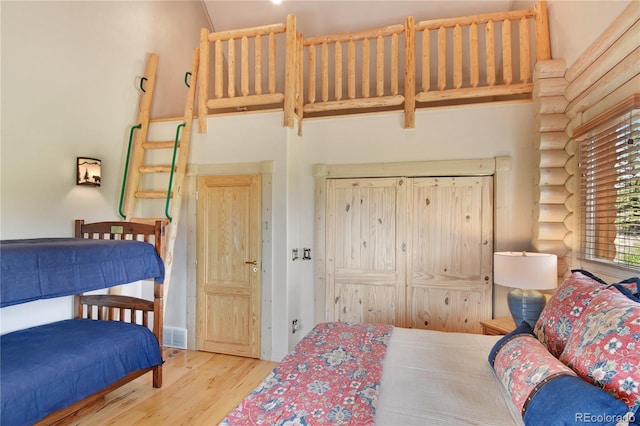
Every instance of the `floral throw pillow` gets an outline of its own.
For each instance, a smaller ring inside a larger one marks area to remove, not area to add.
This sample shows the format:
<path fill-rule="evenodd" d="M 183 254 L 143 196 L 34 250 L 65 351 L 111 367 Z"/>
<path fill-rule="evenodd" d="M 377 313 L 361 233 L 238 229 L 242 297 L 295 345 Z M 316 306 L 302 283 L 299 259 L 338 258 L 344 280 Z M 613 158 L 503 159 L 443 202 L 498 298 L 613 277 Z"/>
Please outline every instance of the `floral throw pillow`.
<path fill-rule="evenodd" d="M 497 376 L 510 395 L 517 409 L 523 414 L 526 409 L 526 405 L 540 387 L 553 378 L 562 375 L 571 375 L 576 376 L 574 372 L 551 355 L 547 349 L 534 336 L 527 334 L 520 334 L 505 343 L 496 354 L 493 366 Z"/>
<path fill-rule="evenodd" d="M 562 353 L 571 332 L 574 328 L 575 321 L 580 317 L 595 295 L 606 289 L 608 284 L 586 271 L 578 270 L 573 270 L 571 275 L 560 285 L 551 297 L 542 312 L 534 327 L 534 333 L 547 348 L 551 354 L 557 357 Z"/>
<path fill-rule="evenodd" d="M 561 361 L 571 368 L 582 378 L 602 388 L 626 404 L 632 412 L 636 412 L 640 403 L 640 300 L 617 291 L 603 291 L 593 297 L 581 316 L 577 320 L 565 348 L 560 357 Z"/>

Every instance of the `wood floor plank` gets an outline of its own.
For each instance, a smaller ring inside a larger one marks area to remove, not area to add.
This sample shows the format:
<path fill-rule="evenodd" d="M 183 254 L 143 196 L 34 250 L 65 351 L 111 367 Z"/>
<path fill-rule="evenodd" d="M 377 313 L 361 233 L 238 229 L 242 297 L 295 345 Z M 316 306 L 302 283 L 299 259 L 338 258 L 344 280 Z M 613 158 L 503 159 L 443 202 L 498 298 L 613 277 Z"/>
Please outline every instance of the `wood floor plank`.
<path fill-rule="evenodd" d="M 155 390 L 151 384 L 151 375 L 146 375 L 122 387 L 107 395 L 106 402 L 102 408 L 79 419 L 72 424 L 80 426 L 111 425 L 147 425 L 151 426 L 172 425 L 216 425 L 247 395 L 269 374 L 276 364 L 273 362 L 213 353 L 166 348 L 163 352 L 165 363 L 163 367 L 163 387 Z"/>

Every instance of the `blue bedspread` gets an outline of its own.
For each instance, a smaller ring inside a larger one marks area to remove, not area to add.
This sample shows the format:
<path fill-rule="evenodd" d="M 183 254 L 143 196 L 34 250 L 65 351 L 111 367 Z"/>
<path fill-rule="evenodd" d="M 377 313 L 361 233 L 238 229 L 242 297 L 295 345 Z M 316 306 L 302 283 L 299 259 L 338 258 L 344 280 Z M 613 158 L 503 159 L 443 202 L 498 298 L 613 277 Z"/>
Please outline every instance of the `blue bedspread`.
<path fill-rule="evenodd" d="M 71 238 L 48 238 L 42 239 L 8 240 L 0 241 L 0 308 L 34 300 L 75 294 L 151 278 L 163 283 L 164 273 L 164 264 L 152 244 L 139 241 L 123 240 L 106 240 Z"/>
<path fill-rule="evenodd" d="M 76 319 L 57 322 L 9 333 L 0 337 L 0 424 L 10 426 L 32 424 L 54 411 L 74 403 L 100 390 L 136 370 L 162 364 L 161 354 L 157 339 L 147 328 L 139 325 L 113 321 L 101 321 L 85 319 Z"/>

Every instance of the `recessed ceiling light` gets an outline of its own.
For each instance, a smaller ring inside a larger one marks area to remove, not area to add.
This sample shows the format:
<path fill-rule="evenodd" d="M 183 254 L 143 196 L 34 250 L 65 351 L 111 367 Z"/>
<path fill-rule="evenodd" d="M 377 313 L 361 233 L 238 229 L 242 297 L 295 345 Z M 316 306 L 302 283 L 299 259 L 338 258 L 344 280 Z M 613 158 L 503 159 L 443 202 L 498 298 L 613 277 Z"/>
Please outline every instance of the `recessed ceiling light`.
<path fill-rule="evenodd" d="M 276 5 L 281 3 L 283 1 L 281 0 L 271 0 L 272 2 L 272 3 L 276 4 Z"/>

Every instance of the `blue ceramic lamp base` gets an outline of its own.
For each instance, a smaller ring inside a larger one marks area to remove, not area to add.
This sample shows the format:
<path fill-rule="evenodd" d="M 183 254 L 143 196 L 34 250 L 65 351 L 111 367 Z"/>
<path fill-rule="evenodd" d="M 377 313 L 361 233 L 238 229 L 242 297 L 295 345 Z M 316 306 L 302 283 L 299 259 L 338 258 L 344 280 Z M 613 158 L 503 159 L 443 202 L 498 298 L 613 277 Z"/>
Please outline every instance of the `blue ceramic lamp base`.
<path fill-rule="evenodd" d="M 512 288 L 507 295 L 507 300 L 511 315 L 517 327 L 525 320 L 532 328 L 538 319 L 546 303 L 546 298 L 542 293 L 536 290 L 525 290 L 516 288 Z"/>

